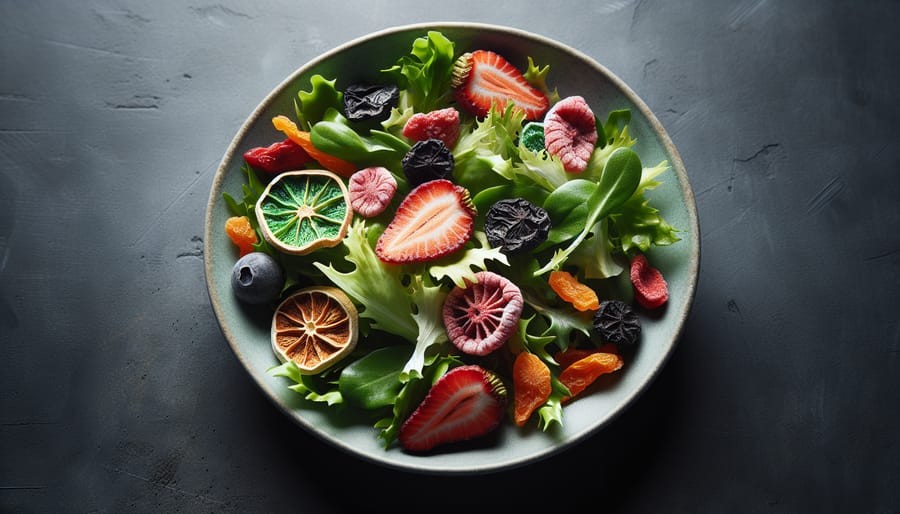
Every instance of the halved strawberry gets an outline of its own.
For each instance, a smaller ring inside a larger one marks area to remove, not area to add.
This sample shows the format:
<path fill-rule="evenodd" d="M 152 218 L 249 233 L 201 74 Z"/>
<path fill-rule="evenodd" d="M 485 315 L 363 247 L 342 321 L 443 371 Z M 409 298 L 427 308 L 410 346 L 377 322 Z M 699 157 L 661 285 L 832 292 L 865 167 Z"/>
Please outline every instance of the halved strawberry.
<path fill-rule="evenodd" d="M 451 369 L 434 384 L 422 402 L 402 425 L 399 434 L 399 441 L 402 447 L 409 451 L 416 452 L 428 451 L 439 445 L 476 438 L 485 435 L 498 427 L 506 413 L 507 391 L 503 383 L 497 375 L 477 365 L 467 365 Z"/>
<path fill-rule="evenodd" d="M 468 190 L 444 178 L 423 183 L 411 191 L 399 206 L 391 222 L 379 238 L 375 250 L 376 254 L 382 261 L 393 263 L 421 262 L 435 259 L 449 254 L 461 248 L 472 236 L 476 211 L 469 194 Z"/>
<path fill-rule="evenodd" d="M 453 74 L 451 83 L 456 100 L 461 107 L 478 117 L 482 117 L 489 113 L 493 103 L 502 109 L 506 108 L 507 102 L 512 102 L 524 111 L 526 120 L 536 120 L 541 119 L 549 107 L 549 101 L 546 95 L 528 83 L 520 71 L 503 57 L 493 52 L 485 50 L 477 50 L 460 56 L 454 64 Z"/>

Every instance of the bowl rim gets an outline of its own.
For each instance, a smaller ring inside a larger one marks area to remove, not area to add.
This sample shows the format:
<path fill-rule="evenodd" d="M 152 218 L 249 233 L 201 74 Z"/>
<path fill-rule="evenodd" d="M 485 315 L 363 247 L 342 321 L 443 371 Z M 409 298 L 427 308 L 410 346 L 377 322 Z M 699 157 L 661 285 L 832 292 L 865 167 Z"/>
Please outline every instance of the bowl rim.
<path fill-rule="evenodd" d="M 700 257 L 700 230 L 695 198 L 681 157 L 665 128 L 643 100 L 628 85 L 609 69 L 586 54 L 566 44 L 542 35 L 514 27 L 480 22 L 435 21 L 392 26 L 351 39 L 311 59 L 296 69 L 274 87 L 258 104 L 243 122 L 227 148 L 218 166 L 211 186 L 204 219 L 204 279 L 216 320 L 232 351 L 258 388 L 285 415 L 320 440 L 354 457 L 395 470 L 425 474 L 446 475 L 477 475 L 512 469 L 531 464 L 564 451 L 602 429 L 617 418 L 649 388 L 673 354 L 693 306 L 699 277 Z M 269 106 L 299 77 L 318 64 L 355 46 L 396 33 L 414 31 L 440 30 L 445 29 L 470 29 L 504 34 L 533 41 L 571 55 L 596 69 L 637 108 L 665 149 L 672 169 L 678 178 L 678 186 L 684 199 L 688 226 L 683 230 L 693 236 L 689 240 L 685 300 L 685 307 L 677 315 L 672 343 L 634 392 L 613 408 L 605 419 L 566 440 L 550 446 L 540 452 L 533 453 L 487 466 L 445 469 L 432 466 L 401 463 L 362 452 L 338 438 L 330 437 L 305 419 L 296 415 L 290 407 L 283 402 L 253 373 L 247 357 L 243 354 L 232 332 L 224 322 L 224 310 L 218 295 L 211 286 L 213 271 L 212 260 L 208 257 L 213 253 L 212 242 L 214 237 L 213 212 L 220 199 L 225 174 L 238 151 L 239 144 Z"/>

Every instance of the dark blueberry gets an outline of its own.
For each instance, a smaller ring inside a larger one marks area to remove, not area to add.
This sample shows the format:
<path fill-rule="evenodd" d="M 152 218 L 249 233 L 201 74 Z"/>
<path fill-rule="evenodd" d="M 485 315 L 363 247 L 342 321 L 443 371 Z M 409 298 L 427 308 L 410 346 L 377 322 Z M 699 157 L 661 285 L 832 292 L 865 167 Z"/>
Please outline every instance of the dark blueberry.
<path fill-rule="evenodd" d="M 397 105 L 399 98 L 399 88 L 394 85 L 383 85 L 355 84 L 347 87 L 343 92 L 344 114 L 347 119 L 354 121 L 376 120 L 383 121 L 389 117 L 391 109 Z"/>
<path fill-rule="evenodd" d="M 401 164 L 408 181 L 413 187 L 432 180 L 448 178 L 454 169 L 454 160 L 451 152 L 440 139 L 428 139 L 415 143 L 403 158 Z"/>
<path fill-rule="evenodd" d="M 603 340 L 615 344 L 621 348 L 627 348 L 637 343 L 641 333 L 641 325 L 639 317 L 629 304 L 618 300 L 607 300 L 600 302 L 599 308 L 593 318 L 593 328 Z"/>
<path fill-rule="evenodd" d="M 551 221 L 547 211 L 523 198 L 513 198 L 501 200 L 493 204 L 486 214 L 485 223 L 485 233 L 491 246 L 495 248 L 499 247 L 503 253 L 510 254 L 527 252 L 535 248 L 547 239 L 551 225 Z"/>
<path fill-rule="evenodd" d="M 278 298 L 285 283 L 285 278 L 283 270 L 273 257 L 263 252 L 252 252 L 240 258 L 235 264 L 232 270 L 231 282 L 234 293 L 240 301 L 251 304 L 261 304 Z"/>

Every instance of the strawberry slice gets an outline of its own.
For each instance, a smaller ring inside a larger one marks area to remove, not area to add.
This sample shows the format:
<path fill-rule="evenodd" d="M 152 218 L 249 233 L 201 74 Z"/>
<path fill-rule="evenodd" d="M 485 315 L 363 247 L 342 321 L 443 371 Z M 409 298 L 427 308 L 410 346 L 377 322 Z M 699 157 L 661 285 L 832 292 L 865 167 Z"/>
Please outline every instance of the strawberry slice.
<path fill-rule="evenodd" d="M 416 113 L 407 120 L 402 131 L 404 136 L 415 141 L 424 141 L 431 138 L 440 139 L 447 148 L 452 148 L 457 141 L 460 129 L 460 120 L 458 111 L 451 107 L 432 111 L 426 113 Z"/>
<path fill-rule="evenodd" d="M 485 50 L 477 50 L 460 56 L 454 64 L 453 74 L 451 82 L 456 100 L 461 107 L 478 117 L 482 117 L 488 114 L 494 102 L 500 109 L 505 109 L 509 100 L 524 111 L 526 120 L 536 120 L 541 119 L 549 107 L 549 101 L 546 95 L 528 83 L 520 71 L 503 57 L 493 52 Z"/>
<path fill-rule="evenodd" d="M 399 441 L 402 447 L 411 452 L 423 452 L 444 444 L 472 439 L 485 435 L 498 427 L 506 413 L 507 392 L 503 382 L 493 373 L 477 365 L 466 365 L 451 369 L 434 384 L 422 402 L 402 425 L 399 434 Z"/>
<path fill-rule="evenodd" d="M 476 211 L 467 190 L 446 179 L 439 179 L 423 183 L 411 191 L 398 207 L 393 219 L 378 240 L 375 251 L 377 256 L 384 262 L 395 263 L 423 262 L 445 256 L 461 248 L 472 236 Z"/>

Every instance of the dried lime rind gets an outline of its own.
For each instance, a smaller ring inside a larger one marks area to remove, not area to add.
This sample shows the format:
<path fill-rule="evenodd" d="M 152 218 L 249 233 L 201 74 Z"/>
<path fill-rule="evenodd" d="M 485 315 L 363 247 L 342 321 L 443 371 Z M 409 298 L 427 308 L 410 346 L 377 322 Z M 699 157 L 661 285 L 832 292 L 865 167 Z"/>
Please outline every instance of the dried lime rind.
<path fill-rule="evenodd" d="M 319 248 L 337 246 L 345 236 L 354 213 L 349 205 L 347 189 L 340 177 L 326 170 L 302 170 L 283 173 L 277 177 L 267 186 L 256 205 L 255 212 L 264 236 L 267 242 L 284 253 L 302 255 Z"/>

